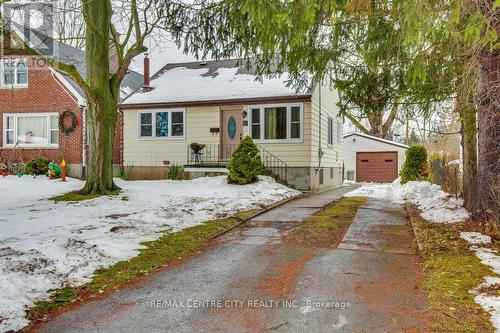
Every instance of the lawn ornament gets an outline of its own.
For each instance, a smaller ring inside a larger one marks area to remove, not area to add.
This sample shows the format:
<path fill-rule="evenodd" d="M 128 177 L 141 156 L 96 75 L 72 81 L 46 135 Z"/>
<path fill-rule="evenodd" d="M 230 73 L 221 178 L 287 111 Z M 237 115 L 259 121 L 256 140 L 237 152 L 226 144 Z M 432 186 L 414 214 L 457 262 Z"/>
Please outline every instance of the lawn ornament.
<path fill-rule="evenodd" d="M 61 173 L 61 182 L 66 182 L 66 161 L 63 159 L 61 163 L 62 170 Z"/>
<path fill-rule="evenodd" d="M 61 167 L 60 167 L 56 164 L 52 162 L 50 162 L 48 166 L 48 175 L 50 179 L 52 179 L 60 176 L 62 171 Z"/>

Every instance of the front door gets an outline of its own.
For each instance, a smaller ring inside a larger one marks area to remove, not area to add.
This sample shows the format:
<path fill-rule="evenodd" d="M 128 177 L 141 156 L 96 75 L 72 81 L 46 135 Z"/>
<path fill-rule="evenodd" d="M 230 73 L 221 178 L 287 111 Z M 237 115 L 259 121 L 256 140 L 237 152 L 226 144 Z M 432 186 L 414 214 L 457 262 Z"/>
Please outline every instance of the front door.
<path fill-rule="evenodd" d="M 234 108 L 230 109 L 222 109 L 222 124 L 221 128 L 222 136 L 222 140 L 221 159 L 225 161 L 229 161 L 231 157 L 233 151 L 239 143 L 242 138 L 243 132 L 243 125 L 242 108 Z"/>

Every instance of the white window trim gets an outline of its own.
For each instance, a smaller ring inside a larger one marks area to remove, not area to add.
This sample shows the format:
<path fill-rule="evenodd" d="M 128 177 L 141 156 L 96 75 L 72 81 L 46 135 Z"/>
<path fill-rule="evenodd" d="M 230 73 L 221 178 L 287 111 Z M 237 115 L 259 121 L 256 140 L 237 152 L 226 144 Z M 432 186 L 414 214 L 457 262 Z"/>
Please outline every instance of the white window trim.
<path fill-rule="evenodd" d="M 29 68 L 27 58 L 3 58 L 0 62 L 0 89 L 24 88 L 27 88 L 29 83 Z M 10 84 L 5 84 L 4 79 L 4 63 L 7 61 L 14 61 L 16 62 L 16 66 L 14 68 L 14 79 L 17 83 L 17 64 L 23 60 L 26 65 L 26 72 L 27 74 L 26 83 L 18 84 L 20 83 Z"/>
<path fill-rule="evenodd" d="M 141 110 L 137 112 L 137 140 L 141 141 L 172 140 L 186 140 L 186 128 L 187 130 L 186 121 L 186 108 L 178 108 L 176 109 L 153 109 Z M 156 137 L 156 112 L 169 112 L 168 118 L 169 124 L 168 133 L 168 137 Z M 172 130 L 171 112 L 183 112 L 183 136 L 171 136 Z M 152 116 L 152 136 L 141 136 L 141 114 L 146 114 L 151 112 Z"/>
<path fill-rule="evenodd" d="M 252 109 L 260 109 L 260 139 L 254 139 L 255 143 L 265 144 L 284 143 L 304 143 L 304 103 L 281 103 L 279 104 L 273 104 L 251 105 L 247 106 L 247 113 L 249 118 L 248 123 L 249 124 L 248 131 L 251 138 L 252 136 L 252 127 L 253 123 L 252 116 Z M 286 128 L 287 135 L 287 139 L 265 139 L 265 114 L 264 109 L 272 107 L 287 107 L 287 130 Z M 300 107 L 300 138 L 291 138 L 291 107 Z"/>
<path fill-rule="evenodd" d="M 327 117 L 327 139 L 328 147 L 333 147 L 334 141 L 334 131 L 337 129 L 334 129 L 334 123 L 335 125 L 334 118 L 332 115 L 328 114 Z M 330 126 L 330 121 L 331 123 L 331 129 Z"/>
<path fill-rule="evenodd" d="M 17 130 L 17 125 L 18 117 L 46 117 L 47 125 L 47 136 L 48 144 L 17 144 L 17 147 L 24 148 L 42 148 L 59 149 L 59 144 L 50 144 L 51 135 L 50 135 L 53 130 L 51 127 L 51 116 L 59 117 L 59 113 L 4 113 L 3 116 L 3 124 L 2 129 L 3 133 L 2 142 L 4 148 L 12 148 L 16 146 L 17 139 L 18 135 Z M 6 130 L 7 122 L 7 117 L 14 117 L 14 144 L 7 144 L 7 128 Z"/>

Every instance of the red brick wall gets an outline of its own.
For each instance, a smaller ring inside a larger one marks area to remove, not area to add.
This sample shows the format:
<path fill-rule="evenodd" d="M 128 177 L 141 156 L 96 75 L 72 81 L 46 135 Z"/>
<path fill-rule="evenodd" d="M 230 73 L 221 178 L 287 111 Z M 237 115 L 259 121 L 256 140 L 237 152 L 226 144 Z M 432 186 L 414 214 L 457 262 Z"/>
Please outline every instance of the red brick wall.
<path fill-rule="evenodd" d="M 35 58 L 28 57 L 28 88 L 11 89 L 13 88 L 0 89 L 0 149 L 2 153 L 0 157 L 4 162 L 11 158 L 13 163 L 18 162 L 19 153 L 25 162 L 38 156 L 59 163 L 63 158 L 72 164 L 82 164 L 82 109 L 78 106 L 76 99 L 52 73 L 49 67 L 45 66 L 44 62 Z M 75 113 L 77 121 L 76 129 L 71 133 L 67 135 L 60 131 L 59 136 L 59 149 L 37 148 L 30 149 L 24 148 L 19 148 L 14 155 L 11 148 L 3 147 L 3 113 L 39 113 L 56 112 L 61 113 L 66 110 L 70 110 Z M 121 164 L 122 138 L 122 123 L 120 117 L 116 129 L 115 144 L 113 160 L 115 164 Z"/>
<path fill-rule="evenodd" d="M 3 113 L 37 113 L 56 112 L 61 113 L 66 110 L 70 110 L 75 113 L 77 121 L 77 126 L 74 132 L 68 135 L 61 132 L 59 134 L 59 149 L 39 149 L 41 148 L 28 149 L 22 148 L 18 150 L 21 154 L 24 161 L 37 157 L 41 157 L 58 162 L 64 158 L 70 163 L 78 164 L 82 163 L 82 148 L 81 144 L 82 128 L 82 112 L 75 99 L 53 75 L 50 69 L 44 65 L 43 61 L 28 56 L 28 88 L 10 88 L 0 89 L 0 149 L 2 149 L 2 159 L 10 157 L 9 148 L 3 147 Z"/>

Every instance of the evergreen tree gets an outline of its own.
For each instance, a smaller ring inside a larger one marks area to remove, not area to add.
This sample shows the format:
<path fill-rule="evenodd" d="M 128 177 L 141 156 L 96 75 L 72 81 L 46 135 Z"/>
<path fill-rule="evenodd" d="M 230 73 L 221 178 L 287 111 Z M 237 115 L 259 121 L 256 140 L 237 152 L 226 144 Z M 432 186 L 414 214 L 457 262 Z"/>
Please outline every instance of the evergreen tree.
<path fill-rule="evenodd" d="M 258 181 L 258 177 L 261 173 L 263 168 L 262 162 L 258 148 L 253 141 L 250 136 L 246 136 L 240 143 L 234 151 L 230 162 L 228 166 L 229 173 L 228 178 L 228 183 L 236 183 L 240 185 L 244 185 Z"/>

